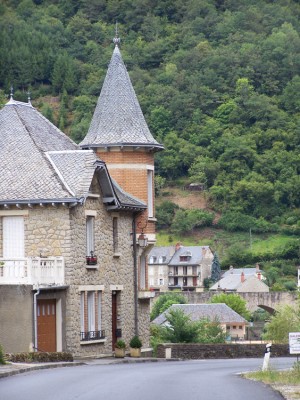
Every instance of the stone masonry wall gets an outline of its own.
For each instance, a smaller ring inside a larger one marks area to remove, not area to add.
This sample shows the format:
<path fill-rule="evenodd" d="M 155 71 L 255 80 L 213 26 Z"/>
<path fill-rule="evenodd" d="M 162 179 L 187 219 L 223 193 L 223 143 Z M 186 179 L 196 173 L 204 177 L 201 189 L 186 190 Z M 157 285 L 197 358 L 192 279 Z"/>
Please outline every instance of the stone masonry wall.
<path fill-rule="evenodd" d="M 171 349 L 171 358 L 192 359 L 217 359 L 240 358 L 263 358 L 266 348 L 266 344 L 238 344 L 240 343 L 232 344 L 169 344 L 162 344 L 158 346 L 157 353 L 158 358 L 166 358 L 166 349 Z M 289 356 L 289 345 L 272 344 L 271 356 L 278 357 Z"/>

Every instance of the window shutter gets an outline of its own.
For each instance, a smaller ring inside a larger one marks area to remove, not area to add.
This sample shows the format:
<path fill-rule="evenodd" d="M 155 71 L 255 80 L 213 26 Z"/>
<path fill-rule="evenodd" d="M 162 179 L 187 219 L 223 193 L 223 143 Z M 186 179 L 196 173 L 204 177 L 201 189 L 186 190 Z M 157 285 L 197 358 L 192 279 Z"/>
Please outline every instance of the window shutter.
<path fill-rule="evenodd" d="M 3 258 L 25 258 L 24 233 L 24 218 L 20 216 L 14 216 L 10 217 L 3 217 Z"/>

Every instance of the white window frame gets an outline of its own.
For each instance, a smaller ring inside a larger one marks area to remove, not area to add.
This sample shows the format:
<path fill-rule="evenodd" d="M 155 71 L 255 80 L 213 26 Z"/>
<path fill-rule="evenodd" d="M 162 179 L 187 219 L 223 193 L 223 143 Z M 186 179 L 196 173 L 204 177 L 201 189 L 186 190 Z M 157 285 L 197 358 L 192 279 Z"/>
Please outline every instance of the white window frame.
<path fill-rule="evenodd" d="M 96 285 L 94 288 L 93 285 L 89 285 L 85 286 L 79 287 L 80 299 L 80 331 L 85 334 L 90 333 L 90 338 L 88 340 L 81 338 L 80 344 L 82 345 L 94 343 L 102 343 L 107 340 L 104 338 L 97 338 L 97 332 L 102 330 L 102 292 L 104 288 L 103 285 Z"/>
<path fill-rule="evenodd" d="M 24 216 L 3 216 L 2 219 L 3 246 L 3 258 L 25 258 L 25 237 Z"/>
<path fill-rule="evenodd" d="M 147 170 L 147 193 L 148 203 L 147 201 L 148 209 L 148 218 L 154 218 L 154 170 L 148 167 Z"/>
<path fill-rule="evenodd" d="M 86 255 L 89 256 L 91 255 L 91 252 L 95 253 L 95 231 L 94 233 L 95 225 L 95 217 L 91 215 L 87 215 L 86 218 Z"/>

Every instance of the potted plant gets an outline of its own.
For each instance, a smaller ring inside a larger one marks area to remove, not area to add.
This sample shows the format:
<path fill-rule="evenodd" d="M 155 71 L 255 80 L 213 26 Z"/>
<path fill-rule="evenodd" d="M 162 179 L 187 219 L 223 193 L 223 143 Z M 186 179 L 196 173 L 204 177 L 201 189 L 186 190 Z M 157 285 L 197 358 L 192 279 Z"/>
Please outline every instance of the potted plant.
<path fill-rule="evenodd" d="M 119 338 L 115 344 L 115 357 L 118 358 L 124 358 L 125 356 L 125 352 L 126 344 L 124 340 L 120 339 Z"/>
<path fill-rule="evenodd" d="M 142 343 L 138 336 L 135 335 L 131 340 L 130 343 L 130 353 L 131 357 L 140 357 L 141 355 L 141 351 Z"/>
<path fill-rule="evenodd" d="M 92 250 L 90 253 L 90 256 L 86 256 L 86 264 L 89 265 L 97 265 L 97 257 Z"/>

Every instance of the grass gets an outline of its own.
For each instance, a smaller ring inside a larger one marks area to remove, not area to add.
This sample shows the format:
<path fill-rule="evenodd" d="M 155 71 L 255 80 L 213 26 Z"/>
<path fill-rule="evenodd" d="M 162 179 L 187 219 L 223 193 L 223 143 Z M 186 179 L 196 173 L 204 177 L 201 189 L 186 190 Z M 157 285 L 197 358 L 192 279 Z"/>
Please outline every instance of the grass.
<path fill-rule="evenodd" d="M 275 234 L 253 234 L 251 235 L 247 232 L 228 232 L 220 229 L 210 228 L 206 228 L 201 230 L 195 230 L 192 234 L 181 236 L 162 231 L 157 233 L 157 246 L 167 246 L 174 245 L 179 242 L 186 246 L 203 245 L 209 245 L 213 250 L 218 252 L 220 259 L 225 258 L 228 250 L 232 246 L 238 245 L 243 249 L 252 251 L 253 254 L 262 254 L 283 248 L 287 242 L 293 240 L 293 237 L 285 235 Z"/>
<path fill-rule="evenodd" d="M 246 378 L 261 381 L 267 384 L 291 385 L 300 385 L 300 362 L 296 362 L 291 370 L 283 371 L 272 370 L 251 372 L 244 375 Z"/>

